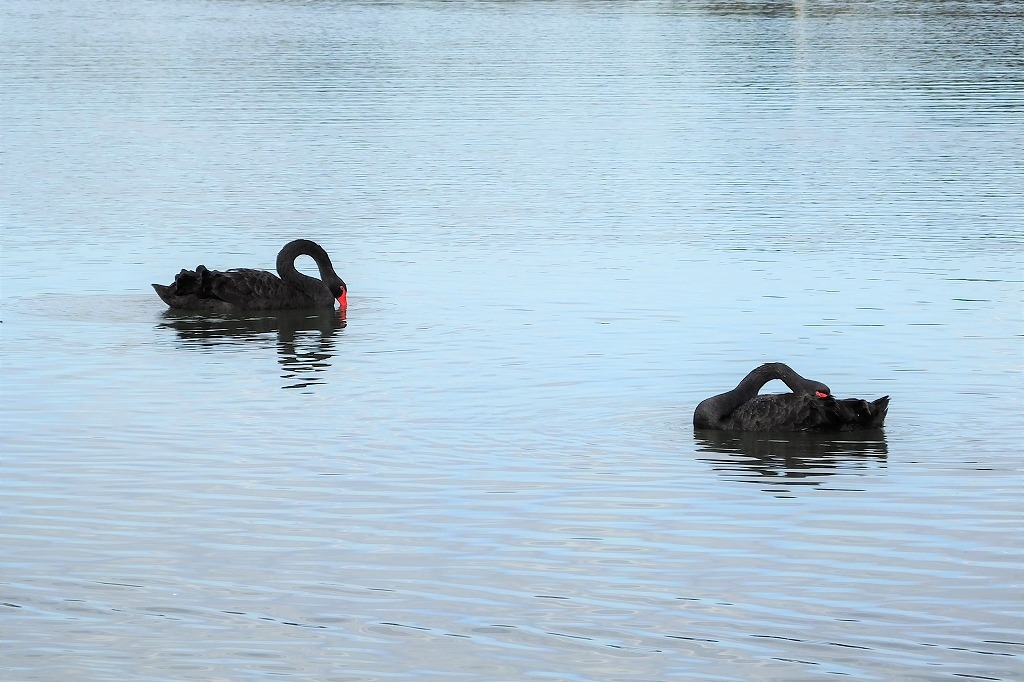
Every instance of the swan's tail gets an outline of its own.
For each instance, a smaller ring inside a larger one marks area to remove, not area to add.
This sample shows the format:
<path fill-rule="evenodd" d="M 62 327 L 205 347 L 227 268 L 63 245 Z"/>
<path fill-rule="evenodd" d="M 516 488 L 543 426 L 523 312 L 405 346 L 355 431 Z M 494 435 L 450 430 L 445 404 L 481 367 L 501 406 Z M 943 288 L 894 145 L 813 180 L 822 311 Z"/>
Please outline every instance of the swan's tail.
<path fill-rule="evenodd" d="M 870 403 L 874 409 L 870 425 L 873 428 L 877 428 L 882 427 L 887 414 L 890 397 L 887 395 L 875 400 Z"/>
<path fill-rule="evenodd" d="M 172 286 L 170 286 L 153 283 L 152 286 L 160 298 L 169 305 L 171 305 L 171 300 L 173 296 Z"/>

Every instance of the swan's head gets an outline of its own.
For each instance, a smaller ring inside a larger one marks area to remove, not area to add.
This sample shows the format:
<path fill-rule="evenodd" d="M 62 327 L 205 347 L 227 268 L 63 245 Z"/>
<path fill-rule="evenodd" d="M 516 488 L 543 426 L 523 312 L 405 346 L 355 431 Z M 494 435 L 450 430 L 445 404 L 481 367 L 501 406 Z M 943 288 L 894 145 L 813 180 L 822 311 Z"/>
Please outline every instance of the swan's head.
<path fill-rule="evenodd" d="M 826 385 L 822 383 L 814 381 L 809 381 L 808 386 L 809 390 L 813 391 L 816 396 L 821 399 L 831 398 L 832 394 L 830 388 Z"/>
<path fill-rule="evenodd" d="M 339 278 L 332 278 L 332 281 L 328 283 L 331 294 L 338 302 L 340 307 L 340 311 L 344 312 L 347 308 L 347 286 L 344 281 Z"/>

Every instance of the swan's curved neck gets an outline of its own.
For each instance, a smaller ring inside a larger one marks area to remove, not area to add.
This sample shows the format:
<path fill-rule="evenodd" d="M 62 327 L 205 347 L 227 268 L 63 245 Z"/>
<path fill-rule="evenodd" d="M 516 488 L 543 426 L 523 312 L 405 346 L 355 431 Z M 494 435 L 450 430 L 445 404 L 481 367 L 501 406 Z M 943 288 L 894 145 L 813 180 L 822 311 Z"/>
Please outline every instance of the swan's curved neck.
<path fill-rule="evenodd" d="M 765 384 L 775 379 L 781 379 L 795 393 L 826 389 L 824 385 L 809 381 L 783 363 L 766 363 L 753 370 L 744 377 L 734 389 L 702 401 L 695 410 L 694 421 L 696 427 L 712 427 L 742 405 L 754 398 Z"/>
<path fill-rule="evenodd" d="M 298 271 L 294 263 L 298 256 L 307 255 L 313 258 L 319 270 L 321 281 L 326 281 L 331 275 L 336 276 L 333 266 L 327 253 L 317 244 L 308 240 L 295 240 L 287 244 L 279 253 L 276 262 L 277 271 L 283 280 L 292 284 L 304 285 L 308 286 L 312 281 L 320 285 L 321 282 Z"/>
<path fill-rule="evenodd" d="M 784 363 L 766 363 L 752 371 L 728 394 L 736 394 L 742 397 L 742 402 L 746 402 L 756 396 L 762 387 L 771 380 L 780 379 L 795 393 L 807 390 L 807 386 L 810 382 Z"/>

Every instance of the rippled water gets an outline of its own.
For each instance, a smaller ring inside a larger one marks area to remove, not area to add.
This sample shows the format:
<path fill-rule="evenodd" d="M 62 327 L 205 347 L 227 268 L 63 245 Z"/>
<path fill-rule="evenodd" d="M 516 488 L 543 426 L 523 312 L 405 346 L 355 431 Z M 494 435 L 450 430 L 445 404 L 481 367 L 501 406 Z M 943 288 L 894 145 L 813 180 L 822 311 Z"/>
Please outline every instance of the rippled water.
<path fill-rule="evenodd" d="M 3 447 L 0 666 L 13 679 L 591 680 L 1024 678 L 1021 470 L 1024 249 L 1024 32 L 1016 3 L 908 2 L 771 3 L 80 1 L 9 0 L 3 20 Z M 714 437 L 691 431 L 691 409 L 765 360 L 785 361 L 844 396 L 893 396 L 883 435 Z M 351 287 L 349 314 L 210 317 L 168 312 L 149 287 L 186 267 L 271 267 L 282 243 L 300 235 L 322 243 Z"/>

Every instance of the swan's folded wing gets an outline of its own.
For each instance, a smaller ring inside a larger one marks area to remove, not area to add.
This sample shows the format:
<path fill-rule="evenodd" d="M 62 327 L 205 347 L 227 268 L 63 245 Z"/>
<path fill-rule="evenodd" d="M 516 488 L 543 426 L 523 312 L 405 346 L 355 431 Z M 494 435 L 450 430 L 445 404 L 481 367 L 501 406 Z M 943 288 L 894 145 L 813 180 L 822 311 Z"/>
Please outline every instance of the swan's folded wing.
<path fill-rule="evenodd" d="M 759 395 L 735 409 L 726 419 L 734 428 L 747 431 L 810 431 L 838 429 L 840 422 L 834 399 L 821 399 L 814 396 L 788 393 L 789 394 L 765 394 Z"/>
<path fill-rule="evenodd" d="M 240 308 L 257 308 L 262 307 L 261 303 L 272 301 L 282 296 L 285 285 L 276 275 L 266 271 L 254 269 L 233 269 L 226 272 L 218 272 L 216 277 L 212 282 L 212 290 L 215 296 Z"/>

